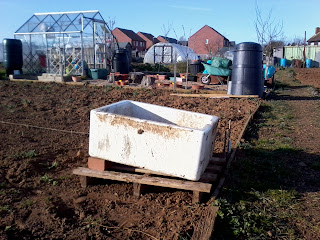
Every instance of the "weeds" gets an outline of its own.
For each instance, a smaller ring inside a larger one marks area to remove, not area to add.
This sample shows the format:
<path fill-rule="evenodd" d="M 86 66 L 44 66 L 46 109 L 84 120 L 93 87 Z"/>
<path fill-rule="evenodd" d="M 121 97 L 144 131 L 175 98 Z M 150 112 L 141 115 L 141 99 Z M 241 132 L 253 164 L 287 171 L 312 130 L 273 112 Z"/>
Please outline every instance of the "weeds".
<path fill-rule="evenodd" d="M 26 99 L 22 99 L 21 102 L 21 104 L 25 107 L 27 107 L 31 105 L 31 101 Z"/>
<path fill-rule="evenodd" d="M 14 158 L 32 158 L 37 156 L 36 152 L 34 151 L 36 150 L 31 150 L 29 151 L 23 151 L 17 154 L 9 156 L 9 157 Z"/>
<path fill-rule="evenodd" d="M 106 85 L 104 89 L 104 92 L 107 93 L 108 93 L 113 90 L 113 87 L 109 85 Z"/>
<path fill-rule="evenodd" d="M 151 97 L 155 95 L 153 91 L 151 90 L 150 89 L 149 93 L 148 93 L 150 97 Z"/>
<path fill-rule="evenodd" d="M 56 181 L 49 176 L 50 175 L 45 174 L 45 175 L 41 177 L 40 181 L 50 184 L 52 184 L 54 186 L 58 185 L 58 181 Z"/>
<path fill-rule="evenodd" d="M 44 166 L 49 170 L 54 169 L 58 167 L 58 163 L 59 162 L 55 161 L 50 164 L 49 162 L 43 163 L 39 163 L 39 164 Z"/>
<path fill-rule="evenodd" d="M 3 205 L 5 206 L 0 206 L 0 213 L 6 213 L 11 212 L 11 209 L 9 205 Z"/>

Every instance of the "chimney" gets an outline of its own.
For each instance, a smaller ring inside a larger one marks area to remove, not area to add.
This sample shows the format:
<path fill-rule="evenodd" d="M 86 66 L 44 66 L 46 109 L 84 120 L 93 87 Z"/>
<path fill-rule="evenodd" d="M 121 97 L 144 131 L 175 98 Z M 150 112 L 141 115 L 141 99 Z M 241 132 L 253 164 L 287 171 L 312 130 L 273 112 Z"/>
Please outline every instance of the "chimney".
<path fill-rule="evenodd" d="M 315 32 L 315 34 L 318 34 L 320 32 L 320 28 L 318 27 L 316 27 Z"/>

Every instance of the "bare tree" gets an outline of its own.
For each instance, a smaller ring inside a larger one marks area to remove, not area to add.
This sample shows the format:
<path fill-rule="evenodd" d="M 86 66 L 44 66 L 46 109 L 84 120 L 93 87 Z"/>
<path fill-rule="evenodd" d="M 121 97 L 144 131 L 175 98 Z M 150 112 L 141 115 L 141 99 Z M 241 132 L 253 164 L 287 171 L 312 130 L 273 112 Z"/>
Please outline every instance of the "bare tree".
<path fill-rule="evenodd" d="M 208 54 L 209 58 L 210 58 L 218 54 L 219 48 L 223 47 L 223 41 L 220 40 L 222 39 L 217 39 L 213 41 L 212 42 L 209 38 L 208 41 L 209 42 L 205 42 L 203 43 Z"/>
<path fill-rule="evenodd" d="M 292 41 L 289 42 L 290 45 L 295 46 L 299 46 L 304 45 L 305 41 L 303 37 L 299 37 L 295 36 L 292 40 Z"/>
<path fill-rule="evenodd" d="M 273 53 L 273 43 L 277 42 L 279 39 L 283 34 L 283 22 L 281 21 L 277 21 L 276 23 L 276 19 L 272 17 L 272 9 L 270 10 L 266 16 L 267 17 L 263 17 L 262 13 L 256 1 L 256 9 L 255 7 L 256 14 L 255 27 L 259 43 L 261 44 L 264 50 L 264 53 L 269 57 L 271 57 Z"/>
<path fill-rule="evenodd" d="M 165 36 L 165 40 L 169 41 L 167 40 L 168 36 L 172 29 L 172 23 L 169 23 L 168 21 L 167 25 L 163 24 L 163 27 L 162 25 L 161 29 L 163 33 L 164 38 Z"/>

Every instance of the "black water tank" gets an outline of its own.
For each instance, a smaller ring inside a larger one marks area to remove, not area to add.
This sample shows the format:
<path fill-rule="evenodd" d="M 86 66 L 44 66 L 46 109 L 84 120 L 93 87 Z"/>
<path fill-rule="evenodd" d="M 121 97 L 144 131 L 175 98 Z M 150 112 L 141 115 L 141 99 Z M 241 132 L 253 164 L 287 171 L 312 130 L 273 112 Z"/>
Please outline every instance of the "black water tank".
<path fill-rule="evenodd" d="M 260 44 L 251 42 L 245 42 L 236 45 L 234 55 L 232 69 L 232 80 L 231 95 L 259 95 L 259 97 L 262 97 L 264 87 L 264 83 L 262 77 L 262 48 Z"/>
<path fill-rule="evenodd" d="M 128 51 L 125 49 L 119 49 L 115 51 L 114 59 L 113 60 L 113 64 L 114 72 L 120 72 L 120 74 L 128 74 L 130 65 L 129 67 Z"/>
<path fill-rule="evenodd" d="M 12 74 L 14 70 L 20 70 L 21 73 L 22 71 L 23 61 L 22 48 L 22 44 L 21 40 L 13 39 L 4 39 L 3 42 L 4 65 L 6 69 L 7 75 Z"/>
<path fill-rule="evenodd" d="M 196 62 L 192 62 L 190 65 L 190 72 L 192 75 L 196 75 L 197 73 L 202 72 L 204 71 L 204 67 L 202 63 L 199 61 L 194 61 Z"/>

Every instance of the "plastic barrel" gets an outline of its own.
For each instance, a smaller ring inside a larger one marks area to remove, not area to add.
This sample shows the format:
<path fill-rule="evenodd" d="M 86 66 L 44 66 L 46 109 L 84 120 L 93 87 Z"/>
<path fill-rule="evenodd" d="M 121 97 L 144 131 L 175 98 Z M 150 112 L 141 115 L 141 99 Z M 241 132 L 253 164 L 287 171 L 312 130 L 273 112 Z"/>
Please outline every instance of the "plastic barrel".
<path fill-rule="evenodd" d="M 262 97 L 264 86 L 264 82 L 262 76 L 262 48 L 260 44 L 251 42 L 245 42 L 236 45 L 234 55 L 232 70 L 232 80 L 231 95 L 257 95 L 260 97 Z"/>
<path fill-rule="evenodd" d="M 7 75 L 12 74 L 13 74 L 14 70 L 19 70 L 21 74 L 22 70 L 23 62 L 22 44 L 21 40 L 13 39 L 4 39 L 3 42 L 3 52 L 4 62 L 4 66 L 6 69 Z"/>
<path fill-rule="evenodd" d="M 190 64 L 190 74 L 195 75 L 198 73 L 203 71 L 204 69 L 204 68 L 203 64 L 199 61 L 196 61 Z"/>
<path fill-rule="evenodd" d="M 120 72 L 120 74 L 128 74 L 129 72 L 129 66 L 128 51 L 125 49 L 119 49 L 115 51 L 114 59 L 113 60 L 113 64 L 114 72 Z"/>
<path fill-rule="evenodd" d="M 285 58 L 281 58 L 280 61 L 280 66 L 282 67 L 286 67 L 286 59 Z"/>
<path fill-rule="evenodd" d="M 306 68 L 311 68 L 312 64 L 312 59 L 306 59 Z"/>

